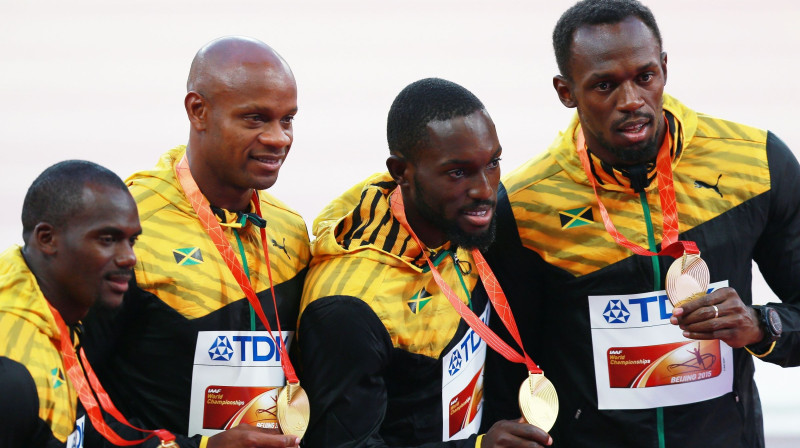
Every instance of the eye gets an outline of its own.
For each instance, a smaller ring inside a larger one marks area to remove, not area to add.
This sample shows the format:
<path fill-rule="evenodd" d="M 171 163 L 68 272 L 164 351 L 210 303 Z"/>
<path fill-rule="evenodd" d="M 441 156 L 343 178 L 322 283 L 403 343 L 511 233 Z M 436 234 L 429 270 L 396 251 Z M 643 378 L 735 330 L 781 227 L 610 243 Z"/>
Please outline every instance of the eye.
<path fill-rule="evenodd" d="M 259 124 L 267 120 L 261 115 L 259 114 L 250 114 L 243 117 L 245 121 L 256 124 Z"/>
<path fill-rule="evenodd" d="M 109 234 L 99 235 L 98 239 L 102 245 L 109 245 L 113 244 L 116 240 L 116 238 L 112 235 Z"/>
<path fill-rule="evenodd" d="M 654 74 L 652 73 L 646 73 L 642 75 L 641 74 L 640 80 L 643 82 L 649 82 L 654 79 Z"/>
<path fill-rule="evenodd" d="M 595 89 L 602 92 L 609 91 L 611 88 L 611 83 L 606 81 L 605 81 L 595 84 Z"/>
<path fill-rule="evenodd" d="M 457 179 L 460 178 L 464 177 L 466 173 L 464 169 L 455 169 L 448 171 L 448 174 L 452 177 Z"/>
<path fill-rule="evenodd" d="M 289 115 L 281 119 L 281 122 L 285 124 L 291 124 L 295 118 L 294 115 Z"/>
<path fill-rule="evenodd" d="M 495 168 L 499 167 L 501 159 L 500 157 L 493 159 L 487 166 L 492 169 Z"/>
<path fill-rule="evenodd" d="M 137 235 L 130 238 L 129 239 L 129 243 L 131 247 L 133 247 L 138 239 L 138 235 Z"/>

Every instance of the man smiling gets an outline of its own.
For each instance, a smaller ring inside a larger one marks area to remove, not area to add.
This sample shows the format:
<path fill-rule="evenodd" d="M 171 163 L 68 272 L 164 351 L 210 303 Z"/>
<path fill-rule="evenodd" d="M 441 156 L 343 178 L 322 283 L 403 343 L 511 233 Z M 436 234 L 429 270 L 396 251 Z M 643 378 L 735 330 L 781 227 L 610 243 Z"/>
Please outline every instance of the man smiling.
<path fill-rule="evenodd" d="M 113 399 L 127 415 L 135 416 L 150 427 L 163 427 L 179 434 L 211 436 L 179 440 L 181 446 L 295 446 L 298 438 L 267 433 L 239 422 L 277 430 L 274 408 L 249 416 L 245 405 L 254 402 L 269 404 L 285 381 L 283 366 L 289 359 L 278 355 L 278 347 L 292 338 L 309 252 L 307 231 L 301 216 L 264 191 L 275 183 L 293 140 L 292 123 L 298 108 L 296 82 L 288 65 L 270 46 L 249 37 L 224 37 L 207 44 L 196 55 L 191 65 L 184 104 L 190 122 L 189 143 L 166 152 L 154 170 L 135 173 L 127 181 L 139 208 L 145 234 L 138 247 L 139 262 L 135 266 L 135 281 L 118 315 L 97 314 L 86 321 L 90 333 L 86 350 Z M 254 291 L 253 301 L 262 308 L 274 333 L 268 333 L 244 291 Z M 223 255 L 221 247 L 231 250 L 230 256 Z"/>
<path fill-rule="evenodd" d="M 530 425 L 509 421 L 499 422 L 484 436 L 475 435 L 480 424 L 483 405 L 483 371 L 486 345 L 461 318 L 432 273 L 433 268 L 461 303 L 467 305 L 486 322 L 490 310 L 469 249 L 486 247 L 494 238 L 494 215 L 501 149 L 493 122 L 481 102 L 462 86 L 440 79 L 425 79 L 408 85 L 394 100 L 388 116 L 387 135 L 391 154 L 386 163 L 389 173 L 375 176 L 355 187 L 330 204 L 314 222 L 313 260 L 304 289 L 298 333 L 304 382 L 309 394 L 312 420 L 304 442 L 308 447 L 469 446 L 540 446 L 548 443 L 549 435 Z"/>
<path fill-rule="evenodd" d="M 498 201 L 498 240 L 487 257 L 508 295 L 513 314 L 530 319 L 521 337 L 559 392 L 560 412 L 553 431 L 554 446 L 682 446 L 687 447 L 764 446 L 760 402 L 753 378 L 755 357 L 784 366 L 800 364 L 798 332 L 800 291 L 800 195 L 800 167 L 789 149 L 773 133 L 699 114 L 663 92 L 667 78 L 667 56 L 652 12 L 635 0 L 585 0 L 563 13 L 552 35 L 559 73 L 552 81 L 561 104 L 577 110 L 577 116 L 546 153 L 505 177 Z M 487 360 L 487 413 L 498 416 L 515 414 L 514 368 L 498 357 Z M 782 302 L 753 307 L 750 279 L 753 259 Z"/>

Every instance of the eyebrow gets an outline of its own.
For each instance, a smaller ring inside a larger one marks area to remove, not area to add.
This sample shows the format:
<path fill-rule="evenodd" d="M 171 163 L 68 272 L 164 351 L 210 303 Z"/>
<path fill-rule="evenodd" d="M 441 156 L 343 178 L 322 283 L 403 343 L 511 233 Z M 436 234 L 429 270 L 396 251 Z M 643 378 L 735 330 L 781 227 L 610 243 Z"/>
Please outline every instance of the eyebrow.
<path fill-rule="evenodd" d="M 589 77 L 590 81 L 598 79 L 609 78 L 614 76 L 614 72 L 602 72 L 598 73 L 594 73 Z M 637 73 L 656 67 L 659 64 L 652 62 L 645 64 L 640 66 L 636 68 Z"/>
<path fill-rule="evenodd" d="M 441 164 L 442 166 L 454 164 L 455 165 L 461 165 L 473 163 L 469 160 L 451 159 L 446 161 Z M 497 158 L 498 156 L 502 151 L 502 147 L 500 144 L 495 151 L 492 156 L 492 158 Z"/>

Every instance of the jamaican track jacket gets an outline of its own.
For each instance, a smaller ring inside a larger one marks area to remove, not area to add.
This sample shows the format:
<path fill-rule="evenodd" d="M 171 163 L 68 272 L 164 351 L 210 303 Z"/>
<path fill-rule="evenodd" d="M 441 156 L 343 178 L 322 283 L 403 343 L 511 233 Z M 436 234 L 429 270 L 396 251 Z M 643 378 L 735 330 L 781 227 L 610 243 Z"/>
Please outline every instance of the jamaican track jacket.
<path fill-rule="evenodd" d="M 311 424 L 304 440 L 306 447 L 474 446 L 476 437 L 466 429 L 459 433 L 460 428 L 472 422 L 476 429 L 480 420 L 483 360 L 473 348 L 482 346 L 437 286 L 423 258 L 421 249 L 391 214 L 388 197 L 397 186 L 386 173 L 353 188 L 329 205 L 315 221 L 312 263 L 305 284 L 298 328 L 298 343 L 303 367 L 301 381 L 308 393 L 311 405 Z M 462 249 L 451 250 L 449 243 L 428 253 L 449 286 L 480 315 L 487 309 L 487 301 L 469 252 Z M 452 433 L 463 440 L 444 442 Z M 458 374 L 469 370 L 469 374 L 453 379 Z"/>
<path fill-rule="evenodd" d="M 527 350 L 554 384 L 559 394 L 560 410 L 552 435 L 557 447 L 659 446 L 659 438 L 669 447 L 760 447 L 764 445 L 761 406 L 753 378 L 754 360 L 744 349 L 731 349 L 712 340 L 711 346 L 685 340 L 669 356 L 679 360 L 668 365 L 649 356 L 668 350 L 649 339 L 654 334 L 667 334 L 681 341 L 680 329 L 670 324 L 671 307 L 665 297 L 651 292 L 661 290 L 672 258 L 638 256 L 616 243 L 604 228 L 594 194 L 575 151 L 576 117 L 566 132 L 560 135 L 545 154 L 528 162 L 504 178 L 498 205 L 498 239 L 487 257 L 508 296 Z M 788 148 L 771 133 L 696 113 L 665 94 L 664 107 L 673 144 L 671 152 L 681 240 L 695 241 L 710 271 L 711 283 L 727 281 L 747 304 L 751 304 L 751 262 L 755 260 L 771 288 L 783 302 L 772 304 L 783 320 L 783 335 L 766 361 L 789 367 L 800 363 L 800 168 Z M 634 193 L 626 176 L 594 159 L 591 166 L 599 185 L 598 192 L 616 227 L 627 239 L 645 248 L 661 245 L 662 212 L 652 168 L 647 175 L 651 182 L 643 194 Z M 508 418 L 517 415 L 516 389 L 526 372 L 491 353 L 487 365 L 487 417 Z M 694 397 L 718 387 L 713 397 L 697 401 Z M 687 397 L 677 391 L 700 385 Z M 675 402 L 655 407 L 647 402 Z"/>
<path fill-rule="evenodd" d="M 164 428 L 180 434 L 187 434 L 196 343 L 201 332 L 265 330 L 258 318 L 253 329 L 249 303 L 193 210 L 176 177 L 175 166 L 186 150 L 182 145 L 164 154 L 154 170 L 135 173 L 127 181 L 139 209 L 143 232 L 136 244 L 135 282 L 117 313 L 104 313 L 94 309 L 86 319 L 87 334 L 86 351 L 102 382 L 123 414 L 138 417 L 149 428 Z M 294 332 L 303 282 L 310 255 L 306 226 L 298 214 L 267 193 L 260 191 L 259 196 L 268 239 L 270 263 L 281 326 L 284 331 Z M 273 301 L 258 227 L 248 221 L 242 228 L 223 226 L 224 233 L 241 262 L 240 250 L 244 250 L 251 282 L 273 330 L 277 331 Z M 237 217 L 223 209 L 218 217 L 222 223 L 234 224 Z M 183 447 L 199 444 L 199 437 L 189 441 L 179 441 Z M 227 340 L 229 351 L 234 351 L 240 346 Z"/>

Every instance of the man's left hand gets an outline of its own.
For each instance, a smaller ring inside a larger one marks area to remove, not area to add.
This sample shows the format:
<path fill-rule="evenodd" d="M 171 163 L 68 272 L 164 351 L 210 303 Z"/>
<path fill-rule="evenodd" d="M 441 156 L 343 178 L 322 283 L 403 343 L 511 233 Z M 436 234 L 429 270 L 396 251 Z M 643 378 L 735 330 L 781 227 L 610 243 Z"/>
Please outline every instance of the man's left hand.
<path fill-rule="evenodd" d="M 693 301 L 685 304 L 673 310 L 673 315 L 670 319 L 671 323 L 679 326 L 683 331 L 684 337 L 702 340 L 720 339 L 731 347 L 736 348 L 760 342 L 765 336 L 759 324 L 759 320 L 755 310 L 745 304 L 734 289 L 729 287 L 724 287 Z"/>

